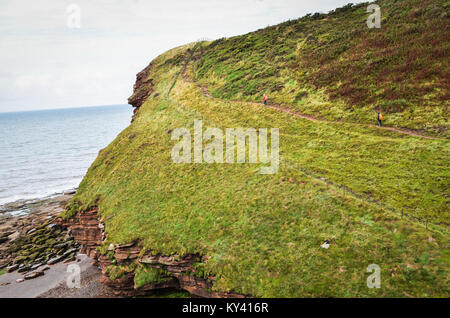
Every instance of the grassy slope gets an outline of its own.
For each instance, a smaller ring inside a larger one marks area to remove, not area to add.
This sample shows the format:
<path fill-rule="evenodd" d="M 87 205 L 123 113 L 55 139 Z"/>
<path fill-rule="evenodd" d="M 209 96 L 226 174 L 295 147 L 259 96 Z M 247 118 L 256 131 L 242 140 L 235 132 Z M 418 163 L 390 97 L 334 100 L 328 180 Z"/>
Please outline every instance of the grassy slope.
<path fill-rule="evenodd" d="M 251 103 L 234 103 L 205 97 L 197 87 L 178 78 L 168 100 L 166 94 L 184 65 L 180 62 L 192 44 L 169 51 L 153 61 L 154 93 L 141 108 L 135 121 L 101 152 L 84 179 L 68 210 L 72 212 L 96 205 L 105 221 L 109 242 L 127 242 L 139 238 L 145 247 L 164 254 L 197 252 L 211 257 L 206 264 L 198 264 L 202 272 L 216 275 L 215 289 L 268 297 L 299 296 L 448 296 L 448 228 L 437 223 L 448 222 L 448 141 L 422 139 L 352 124 L 334 124 L 309 121 Z M 170 140 L 169 130 L 180 127 L 192 127 L 194 119 L 203 119 L 205 127 L 280 127 L 281 166 L 276 175 L 259 175 L 258 165 L 174 164 L 169 154 L 175 142 Z M 367 289 L 365 268 L 372 263 L 380 264 L 382 271 L 382 289 Z M 211 87 L 224 80 L 213 74 L 198 76 L 200 59 L 189 70 L 190 77 L 202 78 L 202 84 Z M 401 216 L 401 210 L 408 215 L 431 220 L 427 230 L 424 224 Z M 331 239 L 331 247 L 327 250 L 319 248 L 324 239 Z M 200 51 L 207 52 L 212 49 L 205 43 Z M 353 189 L 344 193 L 340 186 Z M 318 178 L 327 178 L 328 185 Z"/>
<path fill-rule="evenodd" d="M 213 96 L 224 98 L 260 101 L 262 92 L 266 92 L 273 102 L 281 103 L 308 114 L 329 119 L 353 122 L 373 123 L 376 119 L 375 110 L 382 110 L 386 125 L 427 131 L 427 133 L 449 136 L 448 126 L 449 108 L 449 67 L 450 43 L 448 39 L 448 12 L 450 3 L 442 0 L 409 0 L 401 1 L 385 0 L 376 2 L 381 6 L 382 22 L 381 29 L 370 29 L 366 26 L 367 4 L 341 8 L 328 15 L 317 14 L 264 29 L 241 36 L 216 41 L 206 48 L 196 66 L 198 79 L 210 87 Z"/>

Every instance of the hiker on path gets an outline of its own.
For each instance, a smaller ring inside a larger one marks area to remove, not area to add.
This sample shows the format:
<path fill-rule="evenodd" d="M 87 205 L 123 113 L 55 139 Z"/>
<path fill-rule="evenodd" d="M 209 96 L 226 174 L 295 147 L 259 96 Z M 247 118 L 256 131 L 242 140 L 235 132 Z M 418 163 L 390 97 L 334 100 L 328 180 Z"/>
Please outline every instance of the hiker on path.
<path fill-rule="evenodd" d="M 267 98 L 268 100 L 266 93 L 265 95 L 264 93 L 263 98 L 264 105 L 267 105 Z"/>
<path fill-rule="evenodd" d="M 382 126 L 382 120 L 383 118 L 381 113 L 379 112 L 378 111 L 377 118 L 378 122 L 378 126 L 382 127 L 380 126 Z"/>

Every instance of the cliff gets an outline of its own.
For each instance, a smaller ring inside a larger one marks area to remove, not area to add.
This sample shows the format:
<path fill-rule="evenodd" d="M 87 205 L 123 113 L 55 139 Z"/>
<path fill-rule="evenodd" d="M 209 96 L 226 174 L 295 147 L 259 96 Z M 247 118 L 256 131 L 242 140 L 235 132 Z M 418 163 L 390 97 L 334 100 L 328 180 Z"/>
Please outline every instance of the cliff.
<path fill-rule="evenodd" d="M 151 64 L 143 70 L 137 74 L 136 78 L 136 82 L 133 88 L 133 95 L 128 98 L 128 103 L 134 107 L 133 115 L 133 119 L 134 119 L 139 109 L 148 97 L 152 94 L 153 90 L 153 79 L 149 76 L 152 68 Z"/>
<path fill-rule="evenodd" d="M 240 36 L 208 42 L 191 43 L 171 50 L 156 58 L 138 76 L 130 102 L 136 109 L 131 125 L 98 155 L 66 209 L 62 222 L 71 227 L 73 235 L 103 268 L 104 280 L 126 295 L 142 295 L 152 290 L 170 287 L 183 289 L 200 296 L 221 297 L 240 295 L 266 297 L 448 297 L 446 249 L 449 243 L 448 130 L 448 81 L 444 80 L 448 73 L 447 4 L 441 1 L 378 1 L 382 11 L 382 29 L 367 29 L 366 5 L 346 6 L 326 15 L 316 14 Z M 203 128 L 278 128 L 280 161 L 277 173 L 264 175 L 259 173 L 264 163 L 175 163 L 170 155 L 178 140 L 172 140 L 174 129 L 185 127 L 193 135 L 195 120 L 202 120 Z M 371 263 L 381 267 L 382 288 L 367 288 L 367 269 Z M 386 127 L 376 127 L 376 111 L 382 111 Z M 268 106 L 261 103 L 263 92 L 269 96 Z"/>
<path fill-rule="evenodd" d="M 181 255 L 170 255 L 166 256 L 153 253 L 138 246 L 137 242 L 122 244 L 110 244 L 102 254 L 99 248 L 106 239 L 105 225 L 100 222 L 97 213 L 98 209 L 94 208 L 67 220 L 59 219 L 61 226 L 69 229 L 76 241 L 82 245 L 80 252 L 86 254 L 95 260 L 97 265 L 101 267 L 103 276 L 102 282 L 115 290 L 116 294 L 122 296 L 144 296 L 150 291 L 155 291 L 168 288 L 182 289 L 200 297 L 242 297 L 242 295 L 210 291 L 214 280 L 213 276 L 205 278 L 197 276 L 198 271 L 194 266 L 202 261 L 202 256 L 195 254 Z M 114 279 L 109 279 L 114 276 Z"/>

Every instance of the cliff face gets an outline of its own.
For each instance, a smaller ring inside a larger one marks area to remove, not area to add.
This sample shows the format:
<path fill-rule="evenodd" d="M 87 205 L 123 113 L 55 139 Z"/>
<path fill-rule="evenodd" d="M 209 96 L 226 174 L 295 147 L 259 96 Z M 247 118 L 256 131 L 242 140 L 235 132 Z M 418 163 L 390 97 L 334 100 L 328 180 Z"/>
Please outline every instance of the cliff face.
<path fill-rule="evenodd" d="M 142 250 L 138 242 L 126 244 L 111 244 L 103 255 L 99 251 L 99 247 L 106 241 L 105 225 L 100 222 L 97 213 L 99 209 L 95 208 L 83 213 L 79 213 L 69 220 L 58 219 L 61 226 L 68 228 L 75 239 L 81 246 L 80 252 L 86 254 L 96 260 L 97 265 L 101 267 L 103 276 L 101 282 L 114 289 L 117 295 L 124 296 L 143 296 L 150 292 L 167 288 L 173 288 L 187 291 L 192 294 L 202 297 L 243 297 L 242 295 L 227 293 L 213 292 L 212 287 L 214 280 L 213 275 L 207 278 L 199 277 L 195 265 L 208 258 L 195 254 L 188 254 L 181 257 L 175 254 L 168 256 L 158 254 L 154 255 L 149 251 Z M 143 283 L 138 282 L 136 278 L 138 266 L 156 270 L 163 274 L 158 277 Z M 130 270 L 124 270 L 117 276 L 113 277 L 111 274 L 114 267 Z"/>
<path fill-rule="evenodd" d="M 386 127 L 377 127 L 372 104 L 358 112 L 341 96 L 331 103 L 328 98 L 337 88 L 330 86 L 330 91 L 311 86 L 312 72 L 320 70 L 329 75 L 336 74 L 313 64 L 309 70 L 301 65 L 307 61 L 300 53 L 337 53 L 348 46 L 342 57 L 327 61 L 343 69 L 356 55 L 360 64 L 375 65 L 385 52 L 369 40 L 371 54 L 362 57 L 354 54 L 361 39 L 383 36 L 385 26 L 393 40 L 380 43 L 394 50 L 402 37 L 394 37 L 397 25 L 409 17 L 408 10 L 419 1 L 400 1 L 384 0 L 383 14 L 399 14 L 399 20 L 387 19 L 380 30 L 366 29 L 367 12 L 362 5 L 348 7 L 328 15 L 310 16 L 233 38 L 187 45 L 173 49 L 154 59 L 148 67 L 138 74 L 134 92 L 129 102 L 136 108 L 137 119 L 99 154 L 87 173 L 67 209 L 66 217 L 71 219 L 73 232 L 102 267 L 106 282 L 129 294 L 172 286 L 205 296 L 226 296 L 232 293 L 262 297 L 360 297 L 448 296 L 446 248 L 448 244 L 448 230 L 440 227 L 448 223 L 448 141 L 424 138 L 423 133 L 412 135 L 398 129 L 401 122 L 413 122 L 416 129 L 416 116 L 384 112 Z M 204 128 L 280 128 L 280 168 L 275 175 L 261 175 L 256 172 L 263 163 L 227 164 L 175 163 L 170 155 L 177 143 L 170 135 L 175 129 L 185 127 L 192 133 L 194 121 L 202 119 Z M 367 265 L 382 264 L 383 290 L 367 289 Z M 376 88 L 377 82 L 356 72 L 353 84 Z M 267 90 L 270 104 L 265 107 L 260 100 Z M 439 1 L 433 0 L 423 10 L 422 21 L 429 13 L 428 6 Z M 420 120 L 433 126 L 431 113 Z M 409 42 L 401 43 L 402 50 L 394 54 L 405 54 Z M 388 63 L 383 58 L 380 62 L 393 75 Z M 321 247 L 326 239 L 330 242 L 328 250 Z M 365 37 L 355 36 L 360 31 Z"/>
<path fill-rule="evenodd" d="M 153 92 L 153 85 L 154 87 L 153 79 L 149 76 L 151 76 L 152 64 L 150 64 L 140 72 L 136 75 L 136 81 L 133 88 L 133 94 L 128 98 L 128 103 L 134 107 L 133 116 L 132 121 L 133 121 L 137 113 L 142 105 L 146 100 Z"/>

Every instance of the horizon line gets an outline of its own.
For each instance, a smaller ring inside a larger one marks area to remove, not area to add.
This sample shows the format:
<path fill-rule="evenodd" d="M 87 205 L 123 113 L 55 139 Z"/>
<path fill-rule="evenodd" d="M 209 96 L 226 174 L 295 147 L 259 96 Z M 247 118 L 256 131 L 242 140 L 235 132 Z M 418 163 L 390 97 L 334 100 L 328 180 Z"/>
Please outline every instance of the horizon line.
<path fill-rule="evenodd" d="M 69 109 L 89 108 L 99 107 L 118 106 L 123 106 L 127 105 L 131 107 L 133 107 L 129 104 L 125 103 L 126 104 L 109 104 L 99 105 L 79 106 L 62 107 L 54 108 L 48 108 L 36 109 L 28 110 L 8 111 L 1 111 L 0 109 L 0 114 L 15 113 L 31 112 L 44 111 L 58 110 Z"/>

